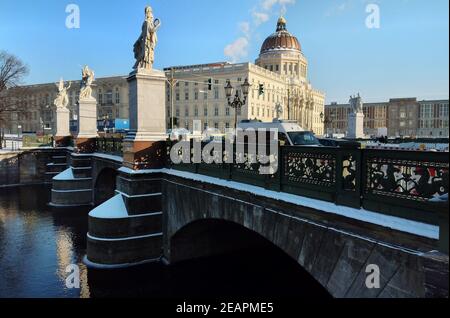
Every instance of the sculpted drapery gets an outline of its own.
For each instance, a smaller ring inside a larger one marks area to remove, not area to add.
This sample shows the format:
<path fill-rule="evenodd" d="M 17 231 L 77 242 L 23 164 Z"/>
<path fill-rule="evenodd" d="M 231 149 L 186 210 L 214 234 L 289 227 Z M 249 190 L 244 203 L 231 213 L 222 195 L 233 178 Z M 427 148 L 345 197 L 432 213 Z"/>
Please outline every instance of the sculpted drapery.
<path fill-rule="evenodd" d="M 71 85 L 70 81 L 69 84 L 66 88 L 64 85 L 64 82 L 62 78 L 61 78 L 59 83 L 56 84 L 56 85 L 58 89 L 58 94 L 54 102 L 54 105 L 58 108 L 67 108 L 69 102 L 68 97 L 67 91 L 70 89 Z"/>
<path fill-rule="evenodd" d="M 152 8 L 148 6 L 145 9 L 145 20 L 142 27 L 142 32 L 140 36 L 134 45 L 134 54 L 136 62 L 133 68 L 136 70 L 141 69 L 152 70 L 154 61 L 154 54 L 157 42 L 157 31 L 161 24 L 160 19 L 154 19 Z"/>
<path fill-rule="evenodd" d="M 92 99 L 92 87 L 91 87 L 94 80 L 95 75 L 93 71 L 87 66 L 85 66 L 82 70 L 82 80 L 79 99 L 81 100 L 84 99 Z"/>

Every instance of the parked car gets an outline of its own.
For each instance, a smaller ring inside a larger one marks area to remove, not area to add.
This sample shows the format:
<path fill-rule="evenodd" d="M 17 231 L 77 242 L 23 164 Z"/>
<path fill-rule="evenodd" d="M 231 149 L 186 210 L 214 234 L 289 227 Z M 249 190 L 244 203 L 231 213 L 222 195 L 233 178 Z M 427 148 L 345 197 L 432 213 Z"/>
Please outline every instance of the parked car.
<path fill-rule="evenodd" d="M 272 122 L 266 122 L 246 120 L 239 123 L 238 127 L 245 130 L 251 128 L 256 130 L 261 129 L 268 129 L 266 130 L 274 129 L 278 129 L 278 138 L 281 144 L 293 146 L 321 146 L 319 141 L 313 132 L 305 130 L 298 125 L 296 121 L 279 120 L 275 120 Z"/>
<path fill-rule="evenodd" d="M 362 143 L 358 142 L 344 139 L 328 138 L 320 138 L 319 141 L 321 145 L 328 147 L 350 148 L 354 149 L 355 148 L 360 148 Z"/>

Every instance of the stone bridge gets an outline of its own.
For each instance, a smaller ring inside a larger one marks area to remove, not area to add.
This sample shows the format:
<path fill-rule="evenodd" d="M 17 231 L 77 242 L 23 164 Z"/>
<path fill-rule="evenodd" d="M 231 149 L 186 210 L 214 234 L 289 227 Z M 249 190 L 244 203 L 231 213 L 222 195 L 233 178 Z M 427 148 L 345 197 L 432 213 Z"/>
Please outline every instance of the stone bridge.
<path fill-rule="evenodd" d="M 178 166 L 163 164 L 157 168 L 143 169 L 131 169 L 125 166 L 124 156 L 99 153 L 75 153 L 69 147 L 66 151 L 69 167 L 53 179 L 52 205 L 56 207 L 96 205 L 89 216 L 89 227 L 86 264 L 97 269 L 117 268 L 151 262 L 171 264 L 190 259 L 255 248 L 264 242 L 282 251 L 294 260 L 334 297 L 448 297 L 448 214 L 443 212 L 448 203 L 432 206 L 436 213 L 428 212 L 427 204 L 415 209 L 407 207 L 408 214 L 390 213 L 382 207 L 382 195 L 376 207 L 376 199 L 356 205 L 351 202 L 339 203 L 339 191 L 334 195 L 325 189 L 305 193 L 286 184 L 281 177 L 268 183 L 254 178 L 243 178 L 239 167 Z M 367 288 L 366 281 L 374 264 L 380 271 L 380 288 Z M 405 207 L 399 196 L 397 204 L 389 203 L 396 212 Z M 362 150 L 361 162 L 366 161 L 369 156 Z M 308 158 L 307 151 L 294 149 Z M 280 174 L 291 170 L 284 166 Z M 315 188 L 309 184 L 305 189 Z"/>
<path fill-rule="evenodd" d="M 115 194 L 117 171 L 122 166 L 122 158 L 118 156 L 104 154 L 100 153 L 82 154 L 73 153 L 72 149 L 68 149 L 65 156 L 65 159 L 68 166 L 66 170 L 53 178 L 52 197 L 51 205 L 59 208 L 89 205 L 98 205 L 108 200 Z M 54 162 L 49 165 L 55 164 Z"/>
<path fill-rule="evenodd" d="M 165 169 L 155 171 L 137 172 L 123 168 L 119 170 L 117 196 L 90 212 L 89 220 L 88 247 L 86 263 L 95 268 L 113 268 L 153 261 L 163 261 L 169 264 L 189 259 L 214 255 L 253 247 L 261 240 L 269 242 L 286 253 L 308 272 L 334 297 L 434 297 L 448 294 L 448 286 L 441 282 L 448 281 L 448 257 L 436 251 L 438 245 L 439 229 L 435 227 L 370 212 L 368 216 L 353 208 L 340 209 L 333 204 L 291 195 L 282 195 L 256 187 L 198 175 L 188 172 Z M 369 265 L 377 265 L 380 270 L 380 288 L 371 289 L 366 286 Z M 438 284 L 435 277 L 443 278 Z"/>
<path fill-rule="evenodd" d="M 108 269 L 159 261 L 171 264 L 193 258 L 260 246 L 261 242 L 282 251 L 294 260 L 334 297 L 448 297 L 448 174 L 449 170 L 448 153 L 371 150 L 358 148 L 308 147 L 281 146 L 276 138 L 265 141 L 280 147 L 277 155 L 270 156 L 274 162 L 278 161 L 278 169 L 267 176 L 259 173 L 262 166 L 251 161 L 252 154 L 212 149 L 211 157 L 220 158 L 219 162 L 175 165 L 167 159 L 168 150 L 174 149 L 167 140 L 166 77 L 162 71 L 136 69 L 128 76 L 130 128 L 122 142 L 98 138 L 96 113 L 93 108 L 94 98 L 78 101 L 78 130 L 67 156 L 69 168 L 53 178 L 52 205 L 58 207 L 89 205 L 97 206 L 89 213 L 89 228 L 85 263 L 92 268 Z M 58 147 L 67 146 L 68 118 L 57 113 L 57 134 L 55 138 Z M 189 158 L 200 155 L 190 147 L 175 155 Z M 365 284 L 371 276 L 375 285 Z M 238 163 L 237 157 L 247 159 Z"/>

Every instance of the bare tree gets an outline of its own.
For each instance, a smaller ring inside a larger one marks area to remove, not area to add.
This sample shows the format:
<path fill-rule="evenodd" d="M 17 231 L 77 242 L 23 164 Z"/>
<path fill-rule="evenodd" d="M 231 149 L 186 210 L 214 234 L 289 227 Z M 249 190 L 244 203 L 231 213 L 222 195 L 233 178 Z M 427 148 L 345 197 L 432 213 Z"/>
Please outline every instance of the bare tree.
<path fill-rule="evenodd" d="M 21 102 L 21 97 L 25 96 L 25 89 L 19 87 L 23 79 L 29 73 L 28 67 L 17 57 L 4 51 L 0 51 L 0 149 L 2 148 L 4 136 L 4 124 L 9 118 L 9 114 L 13 112 L 19 112 L 24 105 Z"/>
<path fill-rule="evenodd" d="M 4 90 L 18 86 L 22 82 L 23 78 L 27 75 L 29 71 L 27 66 L 18 58 L 15 56 L 10 54 L 5 51 L 0 51 L 0 93 Z"/>

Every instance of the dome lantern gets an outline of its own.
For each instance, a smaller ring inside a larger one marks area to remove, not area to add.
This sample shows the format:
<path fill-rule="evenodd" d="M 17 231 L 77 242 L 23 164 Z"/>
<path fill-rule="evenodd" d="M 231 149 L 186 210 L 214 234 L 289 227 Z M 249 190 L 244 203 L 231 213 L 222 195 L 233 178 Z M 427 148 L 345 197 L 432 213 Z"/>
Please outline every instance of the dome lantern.
<path fill-rule="evenodd" d="M 273 51 L 287 50 L 301 52 L 301 47 L 299 42 L 297 38 L 293 35 L 288 32 L 286 27 L 287 23 L 286 19 L 283 16 L 278 19 L 277 25 L 276 32 L 268 37 L 264 42 L 262 46 L 260 54 L 261 54 Z"/>

